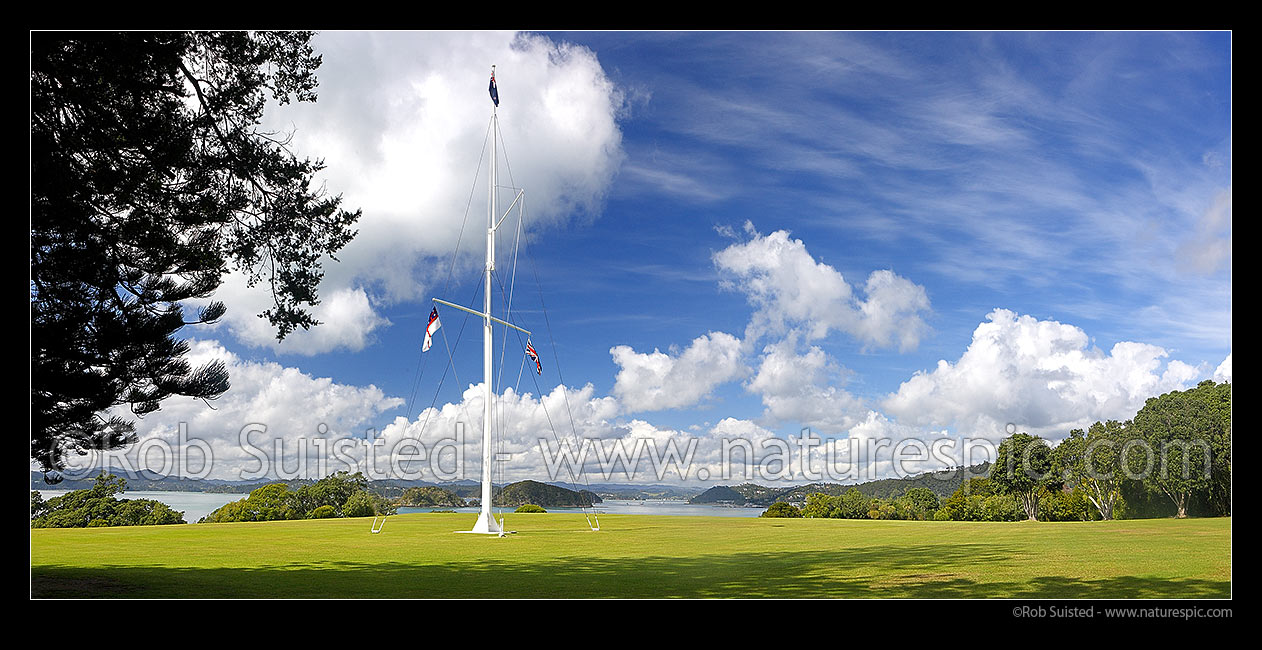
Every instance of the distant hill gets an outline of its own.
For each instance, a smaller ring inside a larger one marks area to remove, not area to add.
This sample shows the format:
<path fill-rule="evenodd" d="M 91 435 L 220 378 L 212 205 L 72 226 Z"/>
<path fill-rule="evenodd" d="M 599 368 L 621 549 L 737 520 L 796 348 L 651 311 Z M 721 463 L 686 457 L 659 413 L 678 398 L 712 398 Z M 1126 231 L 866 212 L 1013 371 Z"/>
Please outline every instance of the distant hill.
<path fill-rule="evenodd" d="M 969 467 L 928 473 L 905 478 L 882 479 L 856 484 L 819 483 L 782 487 L 746 483 L 734 486 L 714 486 L 699 493 L 697 487 L 623 484 L 593 484 L 587 487 L 569 483 L 548 484 L 535 481 L 524 481 L 505 486 L 495 486 L 497 504 L 501 491 L 508 490 L 508 498 L 517 500 L 516 505 L 531 503 L 547 507 L 575 507 L 601 503 L 602 497 L 618 499 L 687 499 L 691 503 L 717 503 L 768 506 L 777 501 L 803 503 L 808 494 L 816 492 L 837 496 L 854 487 L 867 497 L 894 498 L 914 487 L 926 487 L 942 498 L 949 497 L 967 478 L 987 476 L 989 469 L 988 462 Z M 129 491 L 169 491 L 247 494 L 257 488 L 272 483 L 283 483 L 294 489 L 316 482 L 310 479 L 233 481 L 216 479 L 195 479 L 163 476 L 150 472 L 128 472 L 113 470 L 114 474 L 125 477 Z M 465 499 L 478 499 L 481 495 L 479 482 L 470 480 L 436 483 L 426 480 L 371 480 L 367 486 L 370 492 L 392 499 L 400 499 L 411 488 L 433 487 Z M 55 486 L 44 483 L 42 473 L 31 471 L 31 490 L 78 490 L 92 487 L 97 472 L 79 474 L 83 478 L 67 479 Z M 586 498 L 573 496 L 586 493 Z"/>
<path fill-rule="evenodd" d="M 436 488 L 464 498 L 480 496 L 480 484 L 470 481 L 446 482 L 436 483 L 427 481 L 413 480 L 386 479 L 384 480 L 370 480 L 368 486 L 369 491 L 388 498 L 401 498 L 407 491 L 417 488 Z"/>
<path fill-rule="evenodd" d="M 804 503 L 808 494 L 817 493 L 838 496 L 853 488 L 868 497 L 891 498 L 901 496 L 909 489 L 919 487 L 928 488 L 941 498 L 948 498 L 969 478 L 986 476 L 989 471 L 989 463 L 983 463 L 966 468 L 958 468 L 903 478 L 882 479 L 856 484 L 818 483 L 785 487 L 768 487 L 752 483 L 746 483 L 735 486 L 714 486 L 691 498 L 689 504 L 717 503 L 768 506 L 778 501 L 793 503 Z"/>
<path fill-rule="evenodd" d="M 315 479 L 268 479 L 246 480 L 198 479 L 164 476 L 148 471 L 135 472 L 113 469 L 105 471 L 127 479 L 127 489 L 131 491 L 163 491 L 247 494 L 260 487 L 275 483 L 282 483 L 295 490 L 303 486 L 315 483 Z M 369 491 L 388 498 L 400 498 L 409 488 L 424 487 L 437 487 L 463 497 L 476 497 L 480 495 L 480 484 L 473 481 L 465 481 L 437 483 L 427 481 L 386 479 L 382 480 L 370 480 L 368 486 Z M 89 472 L 79 472 L 80 478 L 68 478 L 55 485 L 44 483 L 43 473 L 31 471 L 31 490 L 75 490 L 91 488 L 100 470 Z"/>
<path fill-rule="evenodd" d="M 595 483 L 582 485 L 564 482 L 555 482 L 551 484 L 576 491 L 589 490 L 606 499 L 633 500 L 653 499 L 658 500 L 686 500 L 696 494 L 698 488 L 689 486 L 654 484 L 643 485 L 639 484 Z"/>
<path fill-rule="evenodd" d="M 517 507 L 522 505 L 531 504 L 547 507 L 589 507 L 595 503 L 601 502 L 601 498 L 595 494 L 586 490 L 578 491 L 530 480 L 526 480 L 507 485 L 497 490 L 494 499 L 497 505 L 508 507 Z"/>
<path fill-rule="evenodd" d="M 860 492 L 869 497 L 890 498 L 900 496 L 909 489 L 917 487 L 928 488 L 941 498 L 947 498 L 957 490 L 967 479 L 977 477 L 986 477 L 990 470 L 990 462 L 984 462 L 976 465 L 935 472 L 931 472 L 901 479 L 882 479 L 856 485 Z"/>
<path fill-rule="evenodd" d="M 105 471 L 126 479 L 128 490 L 137 491 L 223 492 L 228 493 L 247 493 L 258 487 L 274 481 L 231 481 L 212 479 L 200 479 L 169 477 L 146 471 L 132 472 L 114 469 Z M 89 472 L 79 472 L 76 478 L 67 478 L 54 486 L 46 483 L 41 472 L 31 471 L 31 490 L 71 490 L 90 489 L 94 484 L 96 476 L 100 474 L 100 470 Z"/>
<path fill-rule="evenodd" d="M 749 501 L 748 497 L 740 491 L 727 486 L 720 485 L 712 487 L 697 495 L 688 500 L 690 504 L 708 504 L 712 503 L 723 504 L 742 505 Z"/>
<path fill-rule="evenodd" d="M 395 501 L 395 505 L 406 507 L 461 507 L 465 505 L 465 499 L 448 490 L 433 486 L 420 486 L 406 489 L 400 497 Z"/>
<path fill-rule="evenodd" d="M 740 486 L 736 489 L 749 492 L 751 488 L 758 488 L 762 491 L 756 495 L 751 495 L 750 502 L 760 505 L 770 505 L 778 501 L 793 503 L 805 502 L 806 496 L 813 493 L 821 493 L 834 496 L 842 494 L 854 486 L 828 483 L 814 483 L 810 484 L 773 490 L 750 484 Z"/>

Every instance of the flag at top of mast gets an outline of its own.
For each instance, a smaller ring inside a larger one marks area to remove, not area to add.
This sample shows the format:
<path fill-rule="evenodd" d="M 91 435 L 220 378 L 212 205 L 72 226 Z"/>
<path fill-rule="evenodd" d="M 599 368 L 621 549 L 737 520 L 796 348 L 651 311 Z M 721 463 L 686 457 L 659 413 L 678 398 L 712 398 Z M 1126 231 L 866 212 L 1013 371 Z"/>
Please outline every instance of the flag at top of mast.
<path fill-rule="evenodd" d="M 498 107 L 499 103 L 497 88 L 495 80 L 494 71 L 495 66 L 493 64 L 492 68 L 489 86 L 489 94 L 495 106 Z"/>

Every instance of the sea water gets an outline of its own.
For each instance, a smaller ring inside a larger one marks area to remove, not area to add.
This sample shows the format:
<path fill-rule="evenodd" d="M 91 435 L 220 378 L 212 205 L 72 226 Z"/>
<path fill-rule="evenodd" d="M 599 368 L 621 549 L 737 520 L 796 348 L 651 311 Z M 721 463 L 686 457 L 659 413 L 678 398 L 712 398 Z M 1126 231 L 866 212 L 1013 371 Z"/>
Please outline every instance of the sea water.
<path fill-rule="evenodd" d="M 600 514 L 626 514 L 682 516 L 756 517 L 765 511 L 766 507 L 744 507 L 707 504 L 691 504 L 681 500 L 622 500 L 608 499 L 586 510 Z M 118 496 L 122 499 L 148 499 L 161 502 L 177 511 L 183 511 L 185 522 L 193 523 L 221 506 L 248 497 L 243 493 L 214 493 L 171 491 L 133 491 L 129 490 Z M 480 509 L 473 507 L 399 507 L 398 514 L 427 513 L 437 510 L 476 514 Z M 68 490 L 39 490 L 44 501 L 65 494 Z M 575 508 L 548 507 L 548 513 L 582 513 L 583 509 Z M 512 512 L 516 508 L 503 508 L 504 513 Z M 499 513 L 499 508 L 492 508 L 494 512 Z"/>
<path fill-rule="evenodd" d="M 767 507 L 744 507 L 707 504 L 691 504 L 681 500 L 620 500 L 608 499 L 586 510 L 600 514 L 624 514 L 686 516 L 753 517 L 758 517 Z M 397 510 L 401 514 L 408 513 L 442 511 L 452 511 L 466 513 L 478 513 L 480 509 L 469 507 L 458 508 L 442 507 L 401 507 Z M 547 507 L 549 513 L 580 513 L 584 510 L 578 508 Z M 506 514 L 516 509 L 506 507 L 503 510 Z M 493 507 L 493 512 L 499 513 L 498 507 Z"/>

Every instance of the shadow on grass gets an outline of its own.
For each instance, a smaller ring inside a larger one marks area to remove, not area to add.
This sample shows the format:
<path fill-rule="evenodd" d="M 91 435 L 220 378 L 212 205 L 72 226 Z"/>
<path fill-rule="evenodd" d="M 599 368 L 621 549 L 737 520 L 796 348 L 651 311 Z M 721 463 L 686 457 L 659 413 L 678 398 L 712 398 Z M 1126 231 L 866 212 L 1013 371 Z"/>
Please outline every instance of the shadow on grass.
<path fill-rule="evenodd" d="M 276 597 L 476 598 L 485 597 L 540 598 L 705 598 L 756 597 L 805 598 L 1197 598 L 1230 596 L 1230 582 L 1199 579 L 1166 579 L 1126 576 L 1095 579 L 1045 575 L 1013 580 L 984 578 L 988 575 L 1012 575 L 1016 549 L 979 544 L 852 548 L 843 553 L 807 552 L 748 552 L 690 557 L 655 556 L 618 558 L 565 557 L 520 565 L 502 560 L 417 563 L 357 561 L 315 561 L 233 568 L 111 567 L 88 568 L 53 565 L 32 567 L 32 595 L 36 598 L 78 597 L 101 598 L 192 597 L 197 598 Z"/>

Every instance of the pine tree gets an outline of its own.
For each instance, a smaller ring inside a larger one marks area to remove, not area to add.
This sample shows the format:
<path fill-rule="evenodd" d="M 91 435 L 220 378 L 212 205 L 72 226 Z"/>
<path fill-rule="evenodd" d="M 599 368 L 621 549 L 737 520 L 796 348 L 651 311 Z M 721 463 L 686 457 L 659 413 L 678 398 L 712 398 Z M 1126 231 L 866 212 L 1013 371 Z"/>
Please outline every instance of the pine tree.
<path fill-rule="evenodd" d="M 324 163 L 294 156 L 285 137 L 259 129 L 266 102 L 315 101 L 319 60 L 309 45 L 310 33 L 47 33 L 31 34 L 31 454 L 46 470 L 63 467 L 65 454 L 123 447 L 134 440 L 134 421 L 105 412 L 125 404 L 135 416 L 153 412 L 171 395 L 212 401 L 230 387 L 222 361 L 193 368 L 186 358 L 189 345 L 177 336 L 186 325 L 213 323 L 225 313 L 224 303 L 212 300 L 187 320 L 182 302 L 210 299 L 229 270 L 244 272 L 250 284 L 266 283 L 274 304 L 259 316 L 269 319 L 281 340 L 296 328 L 318 325 L 307 309 L 317 304 L 322 261 L 354 238 L 352 227 L 361 214 L 340 209 L 341 198 L 310 187 Z"/>

